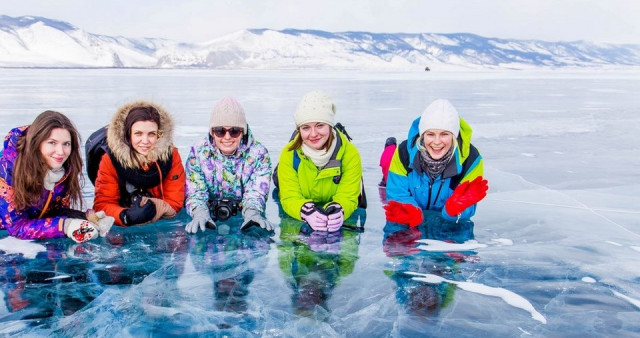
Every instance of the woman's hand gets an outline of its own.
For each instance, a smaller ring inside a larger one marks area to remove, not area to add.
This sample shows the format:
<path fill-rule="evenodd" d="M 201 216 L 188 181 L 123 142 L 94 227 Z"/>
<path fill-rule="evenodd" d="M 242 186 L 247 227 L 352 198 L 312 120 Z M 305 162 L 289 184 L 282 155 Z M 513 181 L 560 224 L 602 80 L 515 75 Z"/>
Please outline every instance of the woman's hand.
<path fill-rule="evenodd" d="M 144 200 L 148 203 L 142 203 L 143 198 L 139 196 L 134 196 L 133 198 L 131 207 L 126 209 L 122 210 L 119 216 L 121 220 L 122 224 L 127 225 L 125 226 L 143 224 L 152 221 L 156 214 L 156 208 L 154 203 L 149 203 L 147 198 Z"/>
<path fill-rule="evenodd" d="M 338 230 L 342 227 L 344 220 L 344 211 L 342 207 L 339 203 L 333 202 L 328 205 L 324 210 L 326 215 L 328 219 L 327 223 L 327 227 L 329 232 L 333 232 Z"/>
<path fill-rule="evenodd" d="M 105 237 L 111 228 L 116 218 L 110 216 L 106 216 L 105 212 L 103 211 L 96 212 L 92 209 L 88 209 L 86 212 L 87 221 L 88 220 L 98 229 L 100 237 Z"/>
<path fill-rule="evenodd" d="M 323 210 L 315 206 L 314 202 L 307 202 L 302 206 L 301 211 L 301 218 L 308 223 L 311 228 L 314 230 L 328 231 L 327 227 L 328 219 Z"/>
<path fill-rule="evenodd" d="M 173 218 L 176 214 L 175 210 L 166 202 L 161 199 L 155 198 L 142 197 L 142 204 L 145 204 L 148 200 L 154 203 L 156 209 L 156 213 L 151 222 L 155 222 L 161 218 Z"/>
<path fill-rule="evenodd" d="M 91 222 L 87 220 L 74 218 L 67 218 L 64 222 L 64 231 L 65 235 L 73 240 L 78 243 L 84 242 L 90 240 L 99 236 L 99 232 L 95 225 Z"/>
<path fill-rule="evenodd" d="M 471 182 L 467 181 L 464 182 L 457 187 L 449 198 L 445 203 L 445 210 L 450 216 L 455 217 L 461 214 L 464 210 L 480 201 L 486 196 L 488 188 L 488 181 L 479 176 Z"/>
<path fill-rule="evenodd" d="M 408 225 L 414 227 L 422 223 L 423 219 L 423 214 L 420 208 L 411 204 L 405 203 L 400 203 L 396 201 L 389 201 L 389 203 L 384 206 L 386 219 L 391 222 Z"/>

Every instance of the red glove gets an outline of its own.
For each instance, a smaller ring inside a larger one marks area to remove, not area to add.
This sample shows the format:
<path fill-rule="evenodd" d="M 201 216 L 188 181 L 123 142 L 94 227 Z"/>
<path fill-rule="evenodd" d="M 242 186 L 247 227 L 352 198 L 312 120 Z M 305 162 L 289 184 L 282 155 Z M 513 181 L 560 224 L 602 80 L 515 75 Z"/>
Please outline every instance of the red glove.
<path fill-rule="evenodd" d="M 402 224 L 407 224 L 412 227 L 414 227 L 422 223 L 423 219 L 423 215 L 421 209 L 411 204 L 400 203 L 395 201 L 389 201 L 388 204 L 384 206 L 386 218 L 389 221 Z"/>
<path fill-rule="evenodd" d="M 479 176 L 471 182 L 467 181 L 464 182 L 457 187 L 449 198 L 445 203 L 445 209 L 448 214 L 455 217 L 461 214 L 464 210 L 480 201 L 486 196 L 488 188 L 488 181 Z"/>

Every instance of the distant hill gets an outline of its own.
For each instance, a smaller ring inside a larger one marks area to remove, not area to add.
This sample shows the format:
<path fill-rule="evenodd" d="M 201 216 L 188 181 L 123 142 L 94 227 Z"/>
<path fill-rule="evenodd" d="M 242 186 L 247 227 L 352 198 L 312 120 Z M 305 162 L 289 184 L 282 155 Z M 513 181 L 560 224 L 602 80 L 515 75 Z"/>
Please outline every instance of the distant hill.
<path fill-rule="evenodd" d="M 592 43 L 584 41 L 562 42 L 489 38 L 467 33 L 446 34 L 426 33 L 417 34 L 399 33 L 336 32 L 288 29 L 283 30 L 257 29 L 242 30 L 204 43 L 183 43 L 164 39 L 148 38 L 139 39 L 92 34 L 65 22 L 39 17 L 24 16 L 18 17 L 0 16 L 0 67 L 108 67 L 250 69 L 307 69 L 424 70 L 426 66 L 433 70 L 470 69 L 498 69 L 622 67 L 640 66 L 640 45 Z"/>

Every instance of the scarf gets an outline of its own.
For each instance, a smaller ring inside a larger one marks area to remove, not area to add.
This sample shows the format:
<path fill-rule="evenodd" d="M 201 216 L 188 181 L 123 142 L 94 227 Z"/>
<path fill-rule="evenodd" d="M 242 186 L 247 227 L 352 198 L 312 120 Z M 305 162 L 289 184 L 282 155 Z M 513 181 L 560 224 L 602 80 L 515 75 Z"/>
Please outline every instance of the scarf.
<path fill-rule="evenodd" d="M 142 190 L 150 189 L 163 183 L 162 182 L 167 176 L 172 166 L 172 152 L 166 161 L 159 160 L 157 165 L 153 162 L 148 164 L 148 170 L 144 170 L 143 168 L 126 168 L 111 154 L 111 160 L 118 176 L 118 181 L 128 183 L 137 189 L 144 189 Z M 158 169 L 160 166 L 160 172 Z"/>
<path fill-rule="evenodd" d="M 303 143 L 301 147 L 303 154 L 310 158 L 317 168 L 321 168 L 325 166 L 329 161 L 335 149 L 336 145 L 336 137 L 340 137 L 332 130 L 334 136 L 334 140 L 328 150 L 325 151 L 324 149 L 317 150 L 310 147 Z"/>
<path fill-rule="evenodd" d="M 453 156 L 454 147 L 452 146 L 449 150 L 441 159 L 437 160 L 432 159 L 425 148 L 420 148 L 420 165 L 423 171 L 426 172 L 432 181 L 441 174 L 442 174 L 446 166 L 449 162 Z"/>
<path fill-rule="evenodd" d="M 58 169 L 52 169 L 48 170 L 44 178 L 44 188 L 48 190 L 53 190 L 53 187 L 54 189 L 56 183 L 63 177 L 65 173 L 65 169 L 62 167 Z"/>

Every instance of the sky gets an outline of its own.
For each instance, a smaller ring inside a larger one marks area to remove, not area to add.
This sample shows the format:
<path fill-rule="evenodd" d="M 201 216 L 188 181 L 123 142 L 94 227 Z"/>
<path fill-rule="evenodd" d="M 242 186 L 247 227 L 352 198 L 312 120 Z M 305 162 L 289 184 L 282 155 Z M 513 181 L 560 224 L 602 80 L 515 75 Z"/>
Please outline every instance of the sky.
<path fill-rule="evenodd" d="M 585 40 L 595 42 L 626 43 L 640 44 L 640 1 L 635 0 L 396 0 L 144 0 L 1 0 L 0 14 L 12 16 L 41 16 L 68 22 L 91 33 L 117 36 L 165 38 L 185 42 L 205 42 L 242 29 L 255 28 L 283 29 L 287 28 L 324 30 L 332 32 L 351 31 L 365 31 L 377 33 L 474 33 L 485 37 L 555 41 L 568 41 Z"/>

